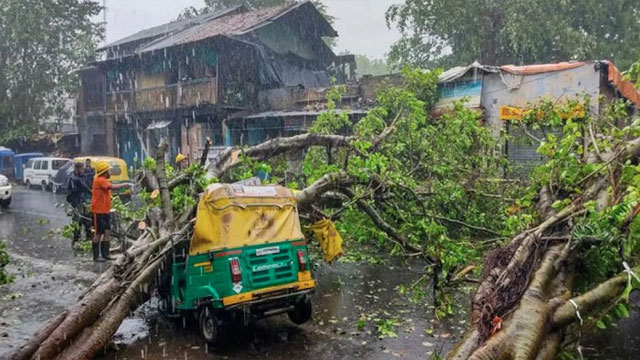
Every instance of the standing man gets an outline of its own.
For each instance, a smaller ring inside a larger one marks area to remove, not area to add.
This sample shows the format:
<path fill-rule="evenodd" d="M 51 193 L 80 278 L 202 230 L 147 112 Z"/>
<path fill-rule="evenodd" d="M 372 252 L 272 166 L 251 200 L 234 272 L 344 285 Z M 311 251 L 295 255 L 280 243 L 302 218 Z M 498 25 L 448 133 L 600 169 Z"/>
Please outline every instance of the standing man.
<path fill-rule="evenodd" d="M 110 214 L 111 206 L 111 191 L 120 189 L 126 187 L 131 187 L 131 184 L 113 184 L 108 181 L 110 176 L 109 172 L 110 166 L 107 162 L 101 161 L 96 164 L 96 177 L 93 183 L 92 191 L 91 208 L 94 220 L 94 235 L 92 243 L 93 260 L 97 262 L 101 262 L 115 259 L 109 256 L 110 242 L 111 218 Z"/>
<path fill-rule="evenodd" d="M 91 190 L 87 185 L 85 181 L 83 163 L 74 163 L 74 171 L 69 179 L 68 186 L 69 194 L 67 197 L 67 201 L 74 209 L 74 213 L 72 218 L 74 223 L 76 223 L 73 235 L 73 241 L 74 243 L 80 240 L 81 229 L 84 227 L 89 238 L 91 233 L 90 230 L 90 225 L 81 219 L 85 214 L 85 207 L 86 195 L 91 195 Z"/>
<path fill-rule="evenodd" d="M 87 158 L 84 163 L 84 172 L 85 182 L 90 189 L 92 189 L 94 177 L 95 177 L 95 171 L 93 167 L 91 165 L 91 159 Z"/>

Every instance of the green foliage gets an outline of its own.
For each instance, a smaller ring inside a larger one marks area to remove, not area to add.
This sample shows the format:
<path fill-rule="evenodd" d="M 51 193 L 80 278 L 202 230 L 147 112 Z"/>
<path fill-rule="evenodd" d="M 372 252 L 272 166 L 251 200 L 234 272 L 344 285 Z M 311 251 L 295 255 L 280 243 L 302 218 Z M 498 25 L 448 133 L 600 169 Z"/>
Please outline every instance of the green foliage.
<path fill-rule="evenodd" d="M 272 170 L 271 164 L 266 162 L 254 160 L 242 153 L 240 156 L 241 162 L 240 164 L 224 174 L 224 180 L 227 182 L 232 182 L 244 180 L 252 178 L 256 176 L 260 172 L 267 174 L 271 174 Z"/>
<path fill-rule="evenodd" d="M 145 190 L 137 195 L 145 201 L 144 205 L 136 207 L 123 203 L 121 198 L 117 196 L 112 197 L 112 209 L 116 210 L 122 223 L 138 222 L 144 220 L 149 209 L 153 206 L 160 206 L 160 199 L 159 195 L 155 200 L 151 200 L 150 195 Z"/>
<path fill-rule="evenodd" d="M 207 186 L 211 184 L 216 183 L 220 180 L 214 177 L 208 177 L 207 172 L 200 164 L 192 164 L 186 169 L 186 173 L 197 183 L 198 188 L 202 189 L 206 189 Z"/>
<path fill-rule="evenodd" d="M 343 171 L 362 184 L 350 187 L 354 195 L 378 211 L 382 219 L 406 238 L 406 244 L 421 249 L 426 256 L 435 260 L 436 264 L 428 270 L 436 273 L 437 289 L 444 289 L 453 273 L 482 255 L 482 249 L 476 245 L 476 239 L 487 236 L 460 225 L 460 222 L 478 226 L 485 226 L 501 232 L 506 216 L 502 210 L 504 201 L 479 195 L 483 193 L 495 194 L 505 190 L 492 183 L 479 179 L 500 177 L 505 160 L 495 155 L 496 141 L 478 119 L 481 114 L 465 108 L 461 102 L 437 119 L 431 118 L 430 113 L 438 99 L 436 85 L 439 72 L 405 69 L 403 85 L 384 87 L 378 91 L 376 106 L 363 118 L 353 125 L 346 116 L 334 112 L 341 88 L 337 87 L 328 94 L 329 109 L 314 125 L 311 131 L 325 134 L 354 133 L 353 150 L 317 148 L 308 149 L 302 164 L 302 172 L 307 186 L 327 173 Z M 404 254 L 403 246 L 373 223 L 355 203 L 347 203 L 341 211 L 337 226 L 345 240 L 375 245 L 397 255 Z M 442 293 L 437 295 L 438 314 L 443 315 L 452 312 L 448 296 Z M 396 129 L 381 142 L 379 138 L 390 125 Z"/>
<path fill-rule="evenodd" d="M 78 83 L 76 71 L 94 51 L 95 46 L 102 35 L 101 26 L 91 20 L 102 10 L 97 2 L 76 0 L 57 1 L 4 0 L 0 9 L 0 87 L 0 144 L 32 134 L 38 129 L 39 120 L 51 117 L 61 119 L 70 116 L 65 114 L 64 103 L 66 97 L 74 92 Z"/>
<path fill-rule="evenodd" d="M 635 83 L 636 87 L 640 88 L 640 60 L 637 61 L 631 65 L 628 71 L 625 75 L 625 78 Z"/>
<path fill-rule="evenodd" d="M 6 248 L 6 244 L 4 241 L 0 241 L 0 286 L 9 283 L 13 281 L 13 277 L 7 274 L 4 268 L 9 264 L 10 260 L 8 252 Z"/>
<path fill-rule="evenodd" d="M 563 1 L 541 0 L 530 1 L 510 0 L 505 1 L 483 0 L 408 0 L 390 8 L 386 15 L 388 24 L 395 24 L 403 36 L 392 48 L 389 55 L 390 61 L 403 65 L 410 64 L 423 67 L 467 65 L 476 60 L 493 65 L 553 62 L 570 60 L 611 59 L 624 69 L 637 59 L 640 46 L 636 41 L 640 28 L 637 15 L 640 5 L 636 0 L 614 0 L 605 2 L 594 0 L 571 0 Z"/>
<path fill-rule="evenodd" d="M 342 94 L 346 92 L 346 85 L 336 85 L 329 90 L 326 97 L 326 110 L 319 115 L 313 124 L 309 131 L 312 133 L 325 134 L 333 134 L 338 133 L 342 130 L 351 125 L 348 114 L 337 110 L 337 104 L 341 102 Z M 335 78 L 331 81 L 335 83 Z"/>
<path fill-rule="evenodd" d="M 61 229 L 60 230 L 60 235 L 68 239 L 72 239 L 75 231 L 80 229 L 80 224 L 76 222 L 73 222 L 66 225 Z"/>
<path fill-rule="evenodd" d="M 190 193 L 190 185 L 180 185 L 172 189 L 171 195 L 171 199 L 174 211 L 182 212 L 189 208 L 190 206 L 195 205 L 196 201 Z"/>
<path fill-rule="evenodd" d="M 155 172 L 157 168 L 157 163 L 155 159 L 151 157 L 146 157 L 143 162 L 142 164 L 143 168 L 151 171 Z"/>
<path fill-rule="evenodd" d="M 87 241 L 80 241 L 76 242 L 73 244 L 73 248 L 78 251 L 84 252 L 88 252 L 91 251 L 92 246 L 92 242 L 89 240 L 85 240 Z"/>
<path fill-rule="evenodd" d="M 374 319 L 376 322 L 376 328 L 378 335 L 380 339 L 384 338 L 388 338 L 392 337 L 393 338 L 397 337 L 397 335 L 394 328 L 401 324 L 395 319 Z"/>

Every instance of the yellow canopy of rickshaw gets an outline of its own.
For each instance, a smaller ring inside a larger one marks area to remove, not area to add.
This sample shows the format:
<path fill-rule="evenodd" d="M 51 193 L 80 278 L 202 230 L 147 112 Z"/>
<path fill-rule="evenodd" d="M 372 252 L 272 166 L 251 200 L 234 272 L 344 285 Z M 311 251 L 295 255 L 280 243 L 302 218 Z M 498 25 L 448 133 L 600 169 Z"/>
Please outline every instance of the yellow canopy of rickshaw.
<path fill-rule="evenodd" d="M 279 186 L 248 186 L 225 184 L 212 184 L 207 188 L 198 205 L 194 234 L 191 240 L 190 249 L 190 256 L 228 248 L 233 248 L 268 243 L 272 243 L 304 238 L 300 226 L 295 197 L 289 189 Z"/>

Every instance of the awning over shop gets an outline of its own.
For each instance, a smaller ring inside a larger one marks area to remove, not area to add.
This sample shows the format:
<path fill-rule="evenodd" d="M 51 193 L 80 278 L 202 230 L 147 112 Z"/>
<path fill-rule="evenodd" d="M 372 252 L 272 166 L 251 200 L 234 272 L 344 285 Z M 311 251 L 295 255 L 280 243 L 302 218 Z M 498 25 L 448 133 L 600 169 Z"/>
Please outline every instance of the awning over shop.
<path fill-rule="evenodd" d="M 438 80 L 440 84 L 451 82 L 457 80 L 465 75 L 470 71 L 483 72 L 487 72 L 494 73 L 499 71 L 499 68 L 495 66 L 489 66 L 483 65 L 476 61 L 468 66 L 459 66 L 451 68 L 439 75 Z"/>

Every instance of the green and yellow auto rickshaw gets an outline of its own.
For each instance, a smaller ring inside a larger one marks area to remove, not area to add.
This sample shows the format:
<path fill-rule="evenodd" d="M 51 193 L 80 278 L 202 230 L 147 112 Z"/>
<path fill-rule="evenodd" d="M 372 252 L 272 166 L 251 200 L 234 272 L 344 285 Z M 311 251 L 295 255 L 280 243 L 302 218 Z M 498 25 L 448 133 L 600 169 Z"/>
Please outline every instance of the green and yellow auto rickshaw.
<path fill-rule="evenodd" d="M 195 227 L 188 249 L 182 255 L 176 250 L 171 268 L 169 287 L 165 304 L 172 314 L 195 312 L 198 318 L 201 334 L 208 343 L 216 345 L 220 326 L 234 319 L 241 318 L 246 325 L 252 320 L 286 313 L 295 324 L 302 324 L 310 319 L 312 311 L 310 296 L 316 285 L 311 273 L 306 242 L 301 230 L 295 197 L 291 190 L 280 186 L 247 186 L 228 184 L 213 184 L 207 188 L 198 205 Z"/>

